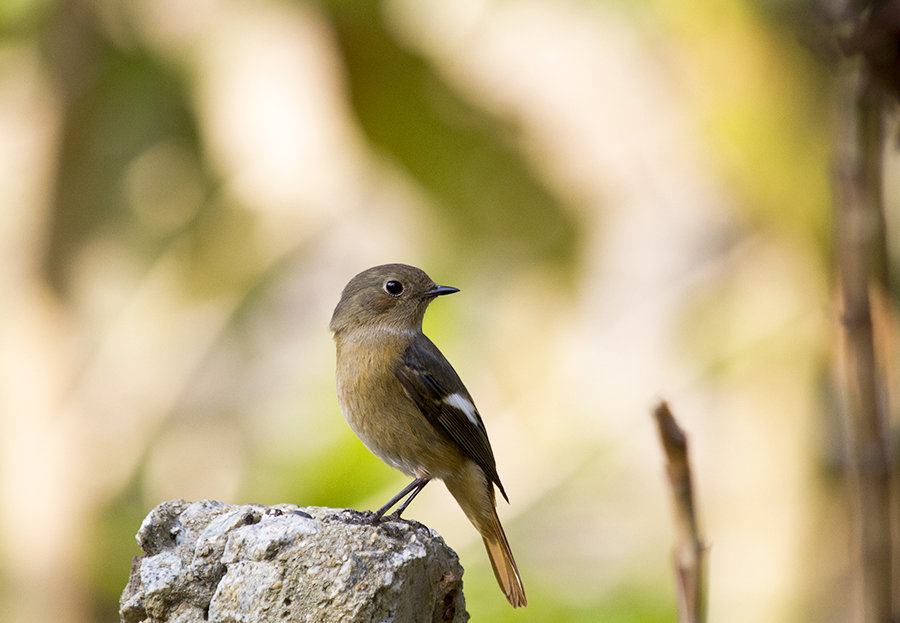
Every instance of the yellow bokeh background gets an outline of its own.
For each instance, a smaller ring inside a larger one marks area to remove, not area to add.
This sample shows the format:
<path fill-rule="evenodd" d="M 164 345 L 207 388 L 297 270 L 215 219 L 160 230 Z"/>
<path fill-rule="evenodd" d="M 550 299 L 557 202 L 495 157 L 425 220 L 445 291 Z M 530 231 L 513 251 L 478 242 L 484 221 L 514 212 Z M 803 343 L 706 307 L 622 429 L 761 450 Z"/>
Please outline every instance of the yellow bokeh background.
<path fill-rule="evenodd" d="M 413 263 L 461 293 L 433 304 L 424 327 L 461 374 L 484 416 L 511 504 L 500 509 L 530 597 L 527 610 L 513 613 L 498 590 L 477 535 L 440 484 L 427 488 L 406 514 L 438 530 L 461 556 L 468 609 L 475 621 L 675 621 L 671 508 L 651 408 L 666 398 L 690 436 L 703 528 L 711 544 L 709 608 L 711 621 L 843 621 L 851 606 L 848 518 L 842 506 L 843 439 L 833 361 L 839 317 L 832 281 L 830 170 L 835 132 L 834 75 L 787 3 L 735 0 L 608 2 L 386 0 L 378 3 L 223 0 L 17 0 L 0 8 L 0 579 L 0 621 L 113 621 L 137 546 L 132 536 L 151 507 L 172 498 L 376 508 L 407 483 L 364 449 L 343 421 L 334 394 L 330 314 L 345 283 L 360 270 L 385 262 Z"/>

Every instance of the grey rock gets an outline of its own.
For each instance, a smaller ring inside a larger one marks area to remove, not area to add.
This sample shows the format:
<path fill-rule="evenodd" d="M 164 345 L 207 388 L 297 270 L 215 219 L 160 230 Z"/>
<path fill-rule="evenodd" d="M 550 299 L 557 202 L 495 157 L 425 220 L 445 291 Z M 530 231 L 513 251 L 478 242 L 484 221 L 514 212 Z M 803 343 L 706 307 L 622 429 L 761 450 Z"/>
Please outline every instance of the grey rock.
<path fill-rule="evenodd" d="M 215 501 L 189 502 L 178 500 L 161 503 L 148 514 L 136 538 L 145 555 L 134 559 L 130 579 L 120 599 L 121 623 L 213 623 L 306 622 L 463 623 L 468 620 L 462 588 L 462 570 L 457 557 L 436 532 L 416 522 L 404 520 L 371 521 L 371 514 L 316 507 L 242 505 L 234 506 Z"/>

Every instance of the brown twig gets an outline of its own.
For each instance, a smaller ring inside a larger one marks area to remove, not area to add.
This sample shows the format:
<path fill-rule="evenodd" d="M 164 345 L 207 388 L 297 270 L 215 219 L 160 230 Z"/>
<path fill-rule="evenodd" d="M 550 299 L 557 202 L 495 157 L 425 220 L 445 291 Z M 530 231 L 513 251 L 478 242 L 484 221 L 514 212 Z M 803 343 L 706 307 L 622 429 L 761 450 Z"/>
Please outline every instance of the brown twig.
<path fill-rule="evenodd" d="M 845 384 L 848 401 L 848 425 L 852 441 L 850 462 L 853 476 L 862 599 L 862 620 L 868 623 L 886 623 L 892 620 L 892 563 L 890 493 L 890 465 L 886 405 L 887 393 L 876 362 L 876 347 L 870 302 L 870 287 L 878 281 L 877 259 L 884 239 L 884 224 L 882 200 L 883 96 L 880 86 L 872 79 L 865 63 L 861 63 L 844 79 L 842 121 L 838 160 L 836 222 L 837 258 L 843 305 L 843 326 L 847 346 Z"/>
<path fill-rule="evenodd" d="M 673 496 L 675 511 L 676 543 L 673 555 L 679 603 L 679 622 L 684 623 L 701 623 L 705 621 L 706 607 L 705 566 L 706 546 L 700 535 L 696 514 L 691 472 L 686 436 L 676 421 L 666 402 L 662 401 L 654 411 L 661 442 L 666 455 L 666 467 Z"/>

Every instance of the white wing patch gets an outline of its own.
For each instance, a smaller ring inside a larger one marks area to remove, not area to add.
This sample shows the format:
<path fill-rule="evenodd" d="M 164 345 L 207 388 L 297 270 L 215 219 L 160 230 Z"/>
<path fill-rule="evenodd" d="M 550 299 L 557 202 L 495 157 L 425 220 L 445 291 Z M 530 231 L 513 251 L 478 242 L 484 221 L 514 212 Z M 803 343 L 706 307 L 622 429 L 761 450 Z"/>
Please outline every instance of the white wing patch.
<path fill-rule="evenodd" d="M 459 393 L 454 393 L 447 396 L 443 399 L 443 402 L 450 406 L 458 409 L 464 413 L 468 419 L 474 426 L 479 427 L 475 406 L 465 397 Z"/>

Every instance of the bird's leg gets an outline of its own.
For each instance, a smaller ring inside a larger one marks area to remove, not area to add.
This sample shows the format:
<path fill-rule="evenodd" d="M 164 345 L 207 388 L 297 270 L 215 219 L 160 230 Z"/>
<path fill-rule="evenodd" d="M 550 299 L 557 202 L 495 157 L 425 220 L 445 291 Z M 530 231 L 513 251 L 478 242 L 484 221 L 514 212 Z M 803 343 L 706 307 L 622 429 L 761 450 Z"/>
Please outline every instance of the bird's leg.
<path fill-rule="evenodd" d="M 410 494 L 391 516 L 395 518 L 399 519 L 402 513 L 409 505 L 412 501 L 431 479 L 429 478 L 416 479 L 421 482 Z"/>
<path fill-rule="evenodd" d="M 417 478 L 402 490 L 375 513 L 376 520 L 381 519 L 387 511 L 405 497 L 408 496 L 397 510 L 391 515 L 399 519 L 401 514 L 415 497 L 425 486 L 429 482 L 430 478 L 426 477 L 421 478 Z"/>

